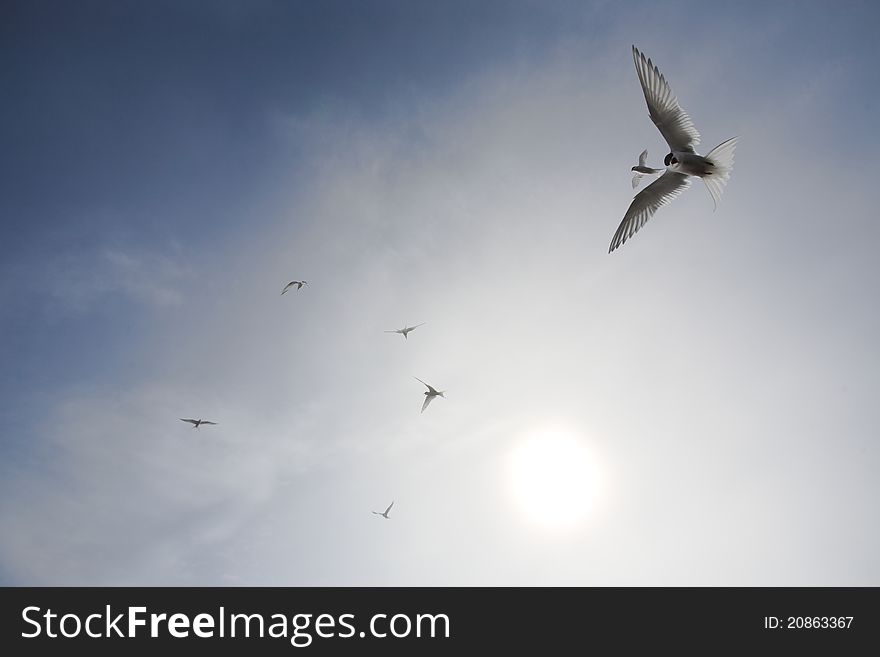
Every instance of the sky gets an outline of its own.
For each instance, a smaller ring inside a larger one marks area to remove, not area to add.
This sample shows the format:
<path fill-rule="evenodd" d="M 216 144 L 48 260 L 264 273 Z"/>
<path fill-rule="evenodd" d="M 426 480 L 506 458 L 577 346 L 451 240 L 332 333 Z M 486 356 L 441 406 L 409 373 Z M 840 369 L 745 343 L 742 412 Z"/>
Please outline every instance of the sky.
<path fill-rule="evenodd" d="M 879 586 L 880 457 L 874 405 L 880 384 L 879 225 L 874 194 L 878 97 L 877 3 L 520 2 L 63 2 L 3 2 L 0 20 L 0 585 L 514 586 Z M 630 168 L 647 147 L 649 165 L 659 166 L 668 149 L 649 117 L 631 58 L 633 43 L 657 64 L 702 135 L 701 153 L 738 134 L 734 172 L 717 209 L 699 180 L 611 255 L 608 244 L 633 195 Z M 414 376 L 447 393 L 420 414 L 425 389 Z M 219 424 L 193 429 L 179 418 L 205 418 Z M 406 340 L 387 331 L 423 322 Z M 295 278 L 309 281 L 302 290 L 279 294 Z M 389 520 L 374 516 L 394 500 Z"/>

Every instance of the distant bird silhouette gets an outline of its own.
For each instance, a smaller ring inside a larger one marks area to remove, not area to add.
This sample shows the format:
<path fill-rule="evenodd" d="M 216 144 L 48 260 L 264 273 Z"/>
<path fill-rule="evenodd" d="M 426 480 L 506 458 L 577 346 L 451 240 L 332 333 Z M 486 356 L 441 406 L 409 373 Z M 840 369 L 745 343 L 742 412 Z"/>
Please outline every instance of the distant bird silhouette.
<path fill-rule="evenodd" d="M 296 286 L 297 291 L 303 287 L 303 286 L 308 284 L 306 280 L 298 281 L 295 280 L 288 283 L 283 289 L 281 295 L 285 294 L 292 286 Z"/>
<path fill-rule="evenodd" d="M 700 177 L 704 182 L 716 207 L 731 174 L 738 137 L 734 137 L 721 143 L 704 156 L 697 154 L 695 148 L 700 142 L 700 136 L 691 119 L 679 103 L 666 80 L 657 67 L 633 45 L 632 52 L 635 66 L 651 119 L 669 146 L 670 152 L 663 158 L 666 169 L 662 175 L 635 196 L 618 227 L 610 244 L 609 253 L 615 250 L 636 233 L 655 213 L 658 209 L 674 199 L 690 186 L 692 177 Z"/>
<path fill-rule="evenodd" d="M 434 388 L 417 377 L 413 377 L 427 387 L 429 391 L 423 392 L 426 397 L 423 404 L 421 409 L 421 413 L 423 413 L 433 399 L 438 396 L 445 398 L 445 391 L 438 391 Z"/>
<path fill-rule="evenodd" d="M 185 419 L 181 418 L 181 421 L 187 422 L 192 424 L 194 428 L 198 428 L 202 425 L 215 425 L 219 423 L 200 419 Z"/>
<path fill-rule="evenodd" d="M 383 332 L 402 334 L 406 340 L 408 333 L 425 324 L 425 322 L 416 325 L 411 327 L 405 325 L 402 329 L 392 330 L 387 330 Z"/>
<path fill-rule="evenodd" d="M 646 161 L 648 152 L 646 148 L 639 156 L 639 164 L 631 168 L 631 170 L 636 172 L 632 179 L 632 187 L 633 189 L 637 188 L 642 177 L 647 174 L 657 174 L 662 172 L 664 170 L 651 168 L 646 166 Z"/>
<path fill-rule="evenodd" d="M 385 511 L 380 513 L 381 512 L 372 511 L 373 514 L 381 516 L 386 519 L 390 519 L 388 515 L 389 511 L 390 511 L 394 504 L 393 500 L 392 503 L 387 507 Z"/>

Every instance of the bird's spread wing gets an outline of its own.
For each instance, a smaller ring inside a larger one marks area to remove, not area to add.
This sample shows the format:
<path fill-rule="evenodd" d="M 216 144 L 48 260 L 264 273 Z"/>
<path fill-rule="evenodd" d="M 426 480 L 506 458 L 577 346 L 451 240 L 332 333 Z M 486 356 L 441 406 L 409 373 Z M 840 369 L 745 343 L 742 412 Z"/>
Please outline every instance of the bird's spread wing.
<path fill-rule="evenodd" d="M 193 424 L 193 425 L 198 424 L 198 421 L 193 419 L 187 419 L 181 418 L 182 421 L 187 422 Z"/>
<path fill-rule="evenodd" d="M 290 283 L 288 283 L 283 289 L 281 293 L 282 295 L 287 292 L 289 288 L 295 284 L 292 282 Z"/>
<path fill-rule="evenodd" d="M 394 504 L 394 501 L 392 501 L 392 502 L 386 509 L 384 513 L 386 514 L 390 511 Z"/>
<path fill-rule="evenodd" d="M 430 403 L 434 398 L 434 396 L 426 396 L 422 406 L 421 411 L 423 413 Z"/>
<path fill-rule="evenodd" d="M 633 177 L 632 180 L 632 188 L 635 189 L 637 188 L 642 177 L 641 173 L 636 172 Z"/>
<path fill-rule="evenodd" d="M 640 154 L 639 159 L 639 166 L 645 166 L 646 164 L 648 151 L 646 149 Z"/>
<path fill-rule="evenodd" d="M 644 225 L 647 220 L 661 207 L 668 203 L 690 186 L 690 181 L 688 175 L 667 170 L 664 174 L 635 196 L 613 237 L 609 249 L 609 253 L 621 245 Z"/>
<path fill-rule="evenodd" d="M 418 381 L 420 382 L 428 388 L 430 392 L 435 392 L 435 390 L 429 385 L 417 377 L 412 377 L 414 378 Z"/>
<path fill-rule="evenodd" d="M 211 425 L 215 425 L 218 424 L 218 423 L 210 421 L 202 421 L 201 424 Z"/>
<path fill-rule="evenodd" d="M 636 69 L 646 100 L 650 117 L 666 140 L 671 150 L 676 151 L 694 152 L 694 147 L 700 143 L 700 135 L 689 116 L 681 107 L 667 82 L 656 66 L 633 46 L 633 55 Z"/>
<path fill-rule="evenodd" d="M 427 322 L 424 322 L 409 328 L 413 329 L 417 328 L 425 324 Z"/>

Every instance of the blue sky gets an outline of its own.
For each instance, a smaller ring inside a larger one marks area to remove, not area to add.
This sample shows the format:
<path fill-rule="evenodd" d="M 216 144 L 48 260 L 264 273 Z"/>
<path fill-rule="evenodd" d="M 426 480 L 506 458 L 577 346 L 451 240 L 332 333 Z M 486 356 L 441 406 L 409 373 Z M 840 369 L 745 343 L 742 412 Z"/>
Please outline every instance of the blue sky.
<path fill-rule="evenodd" d="M 3 82 L 0 223 L 0 417 L 2 467 L 0 570 L 4 583 L 331 584 L 878 584 L 880 539 L 872 519 L 878 453 L 870 410 L 878 382 L 876 224 L 872 193 L 878 96 L 876 8 L 872 3 L 773 2 L 720 7 L 704 3 L 511 2 L 133 3 L 6 2 L 0 22 L 0 78 Z M 716 213 L 699 184 L 660 213 L 618 253 L 605 251 L 631 196 L 629 169 L 645 146 L 656 164 L 666 148 L 648 119 L 630 55 L 633 42 L 658 64 L 703 135 L 702 152 L 736 133 L 742 137 L 733 178 Z M 507 491 L 507 464 L 518 444 L 553 434 L 561 425 L 593 454 L 599 501 L 566 531 L 542 530 Z M 421 390 L 413 375 L 451 390 L 420 417 Z M 377 526 L 368 510 L 385 506 L 397 498 L 395 523 Z M 177 419 L 201 415 L 222 422 L 195 435 Z M 427 321 L 406 343 L 381 331 Z M 277 295 L 284 283 L 300 276 L 312 284 L 297 295 Z M 763 510 L 769 502 L 786 509 L 781 519 Z M 794 554 L 781 570 L 766 565 Z"/>

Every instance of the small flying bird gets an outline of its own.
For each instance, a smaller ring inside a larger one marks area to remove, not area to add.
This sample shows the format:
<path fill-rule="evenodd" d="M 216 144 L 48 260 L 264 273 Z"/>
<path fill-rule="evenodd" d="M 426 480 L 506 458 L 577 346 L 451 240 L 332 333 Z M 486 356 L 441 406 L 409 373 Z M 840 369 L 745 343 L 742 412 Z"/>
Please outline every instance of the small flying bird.
<path fill-rule="evenodd" d="M 421 413 L 423 413 L 433 399 L 438 396 L 445 398 L 445 391 L 438 391 L 434 388 L 416 377 L 413 378 L 422 383 L 429 389 L 423 394 L 426 396 L 423 405 L 421 409 Z"/>
<path fill-rule="evenodd" d="M 613 237 L 609 249 L 610 254 L 638 231 L 657 210 L 681 194 L 691 184 L 690 177 L 699 177 L 704 181 L 716 207 L 725 186 L 731 174 L 738 137 L 734 137 L 723 142 L 704 156 L 697 154 L 694 148 L 700 141 L 700 135 L 687 113 L 683 110 L 664 77 L 656 66 L 633 46 L 632 50 L 635 66 L 646 101 L 650 117 L 666 141 L 670 149 L 664 160 L 666 170 L 660 177 L 635 196 Z"/>
<path fill-rule="evenodd" d="M 287 292 L 292 286 L 296 286 L 296 290 L 300 290 L 303 286 L 308 284 L 306 280 L 298 281 L 295 280 L 288 283 L 282 290 L 281 295 Z"/>
<path fill-rule="evenodd" d="M 381 516 L 386 519 L 390 519 L 388 515 L 389 511 L 390 511 L 394 504 L 393 500 L 392 503 L 387 507 L 385 511 L 380 513 L 381 512 L 372 511 L 373 514 Z"/>
<path fill-rule="evenodd" d="M 646 161 L 648 152 L 646 148 L 639 156 L 639 164 L 631 168 L 631 170 L 636 172 L 632 179 L 632 187 L 633 189 L 637 188 L 642 177 L 647 174 L 657 174 L 662 172 L 664 170 L 651 168 L 646 166 Z"/>
<path fill-rule="evenodd" d="M 406 340 L 408 333 L 425 324 L 425 322 L 416 325 L 411 327 L 406 325 L 401 329 L 393 330 L 389 330 L 383 331 L 390 333 L 397 333 L 402 334 Z"/>
<path fill-rule="evenodd" d="M 181 418 L 181 421 L 187 422 L 192 424 L 194 428 L 198 428 L 202 425 L 215 425 L 219 423 L 200 419 L 185 419 Z"/>

